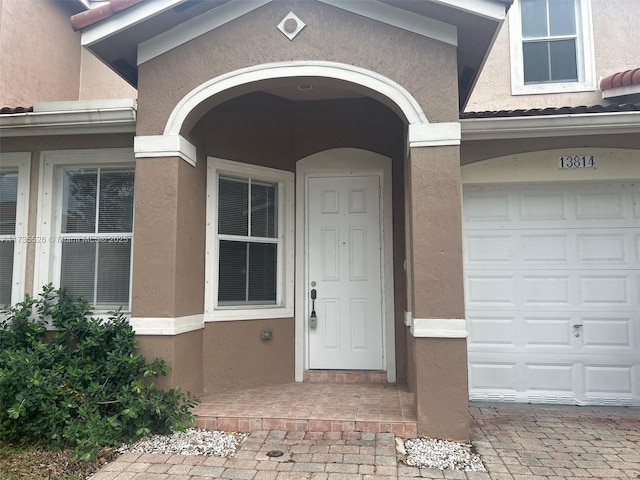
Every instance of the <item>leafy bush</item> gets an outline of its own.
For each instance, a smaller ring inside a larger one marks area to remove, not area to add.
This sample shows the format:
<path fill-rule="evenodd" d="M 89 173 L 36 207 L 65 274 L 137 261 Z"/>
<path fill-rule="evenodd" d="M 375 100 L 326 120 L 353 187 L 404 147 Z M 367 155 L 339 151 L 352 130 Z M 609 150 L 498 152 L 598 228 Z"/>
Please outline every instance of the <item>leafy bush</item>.
<path fill-rule="evenodd" d="M 166 391 L 157 389 L 148 378 L 168 373 L 170 369 L 164 360 L 156 359 L 150 364 L 139 354 L 133 331 L 126 318 L 118 311 L 112 313 L 107 321 L 91 317 L 92 309 L 82 298 L 74 298 L 63 289 L 56 290 L 48 284 L 38 299 L 30 297 L 3 312 L 6 317 L 0 323 L 0 440 L 35 443 L 54 448 L 73 446 L 77 458 L 90 459 L 99 448 L 133 441 L 149 433 L 167 434 L 174 430 L 182 430 L 195 420 L 189 410 L 200 402 L 177 387 Z M 47 333 L 47 321 L 57 329 Z"/>

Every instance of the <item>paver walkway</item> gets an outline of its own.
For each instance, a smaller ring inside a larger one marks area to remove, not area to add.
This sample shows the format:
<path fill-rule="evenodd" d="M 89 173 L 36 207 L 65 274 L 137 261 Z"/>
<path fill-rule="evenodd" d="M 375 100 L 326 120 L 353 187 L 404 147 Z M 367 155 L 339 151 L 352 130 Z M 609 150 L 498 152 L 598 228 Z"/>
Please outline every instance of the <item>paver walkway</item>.
<path fill-rule="evenodd" d="M 476 404 L 470 408 L 472 416 L 472 441 L 488 469 L 489 473 L 432 470 L 405 466 L 396 462 L 394 435 L 389 433 L 253 431 L 234 458 L 172 455 L 123 455 L 96 474 L 92 480 L 202 480 L 214 478 L 249 480 L 414 480 L 418 477 L 434 479 L 486 480 L 640 479 L 640 408 L 609 408 L 513 406 Z M 278 458 L 270 458 L 265 454 L 270 450 L 280 450 L 285 454 Z"/>

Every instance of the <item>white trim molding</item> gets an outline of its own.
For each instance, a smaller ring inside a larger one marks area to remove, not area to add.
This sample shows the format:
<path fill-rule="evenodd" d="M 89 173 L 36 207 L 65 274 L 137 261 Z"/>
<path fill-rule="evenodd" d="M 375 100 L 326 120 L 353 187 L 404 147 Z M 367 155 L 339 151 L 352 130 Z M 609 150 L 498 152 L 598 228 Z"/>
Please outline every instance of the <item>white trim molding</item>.
<path fill-rule="evenodd" d="M 462 136 L 462 141 L 520 138 L 612 134 L 622 134 L 637 133 L 640 129 L 640 111 L 627 111 L 625 112 L 615 112 L 580 114 L 546 115 L 519 117 L 478 118 L 461 120 Z"/>
<path fill-rule="evenodd" d="M 290 61 L 264 64 L 241 69 L 218 76 L 198 86 L 185 95 L 174 108 L 170 115 L 164 130 L 164 135 L 180 135 L 185 121 L 191 112 L 204 101 L 224 91 L 241 85 L 253 83 L 271 79 L 303 77 L 319 77 L 336 79 L 362 86 L 369 90 L 372 96 L 382 96 L 387 98 L 397 106 L 404 115 L 409 124 L 429 124 L 428 120 L 419 104 L 407 90 L 393 80 L 370 70 L 343 63 L 320 61 Z"/>
<path fill-rule="evenodd" d="M 16 200 L 14 243 L 11 295 L 11 305 L 24 300 L 27 258 L 27 247 L 29 243 L 36 242 L 38 238 L 33 238 L 28 235 L 29 203 L 29 195 L 31 163 L 31 152 L 24 152 L 6 153 L 0 152 L 0 170 L 13 171 L 18 173 Z"/>
<path fill-rule="evenodd" d="M 294 221 L 294 173 L 286 171 L 211 157 L 207 157 L 206 251 L 205 260 L 205 309 L 204 322 L 261 319 L 292 318 L 294 314 L 294 264 L 295 260 L 294 245 L 295 232 Z M 221 174 L 254 179 L 277 183 L 278 187 L 277 214 L 278 221 L 277 292 L 276 304 L 271 305 L 254 305 L 218 306 L 219 253 L 218 218 L 218 179 Z"/>
<path fill-rule="evenodd" d="M 467 323 L 466 319 L 439 319 L 417 318 L 413 318 L 412 324 L 410 330 L 413 337 L 424 338 L 468 338 Z"/>
<path fill-rule="evenodd" d="M 441 123 L 437 123 L 415 124 L 409 125 L 408 140 L 410 148 L 436 146 L 443 146 L 460 145 L 461 139 L 461 127 L 459 122 L 445 122 Z"/>
<path fill-rule="evenodd" d="M 197 162 L 197 158 L 196 147 L 180 135 L 151 135 L 149 136 L 138 136 L 134 138 L 134 152 L 136 158 L 178 157 L 184 160 L 191 165 L 195 166 Z"/>
<path fill-rule="evenodd" d="M 110 37 L 131 27 L 163 12 L 172 9 L 184 2 L 187 0 L 155 0 L 140 3 L 124 10 L 115 15 L 84 29 L 81 36 L 81 44 L 84 46 L 90 46 L 100 41 Z"/>
<path fill-rule="evenodd" d="M 382 256 L 382 291 L 384 359 L 388 382 L 393 384 L 396 380 L 395 326 L 395 309 L 393 265 L 393 232 L 392 185 L 392 159 L 376 153 L 356 148 L 337 148 L 318 152 L 299 160 L 296 165 L 296 195 L 295 199 L 296 221 L 295 244 L 297 254 L 295 260 L 295 381 L 302 382 L 304 371 L 308 366 L 308 336 L 306 331 L 308 306 L 308 267 L 307 263 L 308 257 L 306 232 L 304 227 L 307 219 L 306 185 L 309 177 L 316 176 L 367 174 L 379 175 L 382 179 L 380 220 L 381 224 Z"/>
<path fill-rule="evenodd" d="M 511 65 L 511 95 L 527 95 L 590 91 L 597 91 L 596 81 L 594 47 L 592 25 L 591 0 L 576 0 L 576 39 L 577 69 L 578 77 L 577 81 L 557 81 L 528 84 L 524 84 L 524 69 L 521 9 L 520 4 L 521 0 L 514 0 L 509 15 L 510 53 Z"/>
<path fill-rule="evenodd" d="M 172 318 L 168 317 L 131 317 L 129 322 L 133 329 L 136 335 L 156 335 L 171 336 L 189 332 L 199 330 L 204 328 L 204 314 L 197 314 L 195 315 L 185 316 Z"/>
<path fill-rule="evenodd" d="M 452 45 L 457 46 L 457 27 L 434 19 L 383 3 L 377 1 L 343 0 L 318 0 L 321 2 L 346 11 L 402 29 L 416 34 Z"/>
<path fill-rule="evenodd" d="M 50 102 L 35 103 L 32 112 L 4 115 L 0 115 L 0 136 L 5 137 L 56 135 L 102 134 L 121 133 L 134 133 L 136 128 L 136 101 L 132 99 L 117 100 Z"/>
<path fill-rule="evenodd" d="M 404 325 L 407 326 L 411 326 L 413 321 L 413 317 L 412 312 L 405 311 L 404 314 Z"/>
<path fill-rule="evenodd" d="M 58 286 L 60 278 L 61 252 L 61 244 L 58 237 L 61 218 L 62 193 L 60 189 L 61 181 L 59 168 L 70 167 L 81 167 L 90 168 L 98 166 L 124 166 L 131 167 L 135 165 L 135 159 L 131 148 L 106 148 L 102 149 L 54 150 L 41 152 L 40 157 L 38 191 L 34 273 L 33 280 L 33 293 L 40 292 L 43 285 L 50 283 Z"/>
<path fill-rule="evenodd" d="M 232 1 L 212 9 L 138 45 L 137 65 L 140 65 L 208 32 L 216 29 L 244 15 L 249 13 L 270 2 L 272 0 L 254 0 L 250 2 Z"/>
<path fill-rule="evenodd" d="M 633 95 L 640 94 L 640 85 L 636 84 L 610 88 L 602 91 L 602 99 L 621 97 L 619 96 Z"/>
<path fill-rule="evenodd" d="M 475 15 L 492 20 L 502 22 L 506 17 L 506 7 L 503 1 L 487 0 L 430 0 L 434 3 L 436 3 Z"/>

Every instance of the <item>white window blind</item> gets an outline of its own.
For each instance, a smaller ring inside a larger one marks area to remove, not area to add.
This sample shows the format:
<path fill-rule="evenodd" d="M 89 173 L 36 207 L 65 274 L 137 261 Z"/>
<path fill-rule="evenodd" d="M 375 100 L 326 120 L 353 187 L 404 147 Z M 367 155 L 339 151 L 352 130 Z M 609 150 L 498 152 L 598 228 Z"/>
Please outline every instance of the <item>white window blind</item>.
<path fill-rule="evenodd" d="M 253 179 L 220 175 L 218 181 L 218 305 L 223 306 L 250 305 L 274 305 L 277 301 L 278 253 L 279 245 L 277 218 L 278 184 Z"/>
<path fill-rule="evenodd" d="M 18 170 L 14 171 L 4 171 L 0 172 L 0 306 L 9 305 L 12 301 L 11 294 L 12 296 L 14 260 L 16 221 L 17 201 L 18 179 Z"/>
<path fill-rule="evenodd" d="M 129 311 L 129 304 L 134 188 L 134 168 L 97 167 L 93 168 L 65 168 L 62 177 L 62 209 L 60 233 L 61 252 L 60 283 L 74 295 L 82 296 L 98 310 L 111 310 L 120 307 Z"/>

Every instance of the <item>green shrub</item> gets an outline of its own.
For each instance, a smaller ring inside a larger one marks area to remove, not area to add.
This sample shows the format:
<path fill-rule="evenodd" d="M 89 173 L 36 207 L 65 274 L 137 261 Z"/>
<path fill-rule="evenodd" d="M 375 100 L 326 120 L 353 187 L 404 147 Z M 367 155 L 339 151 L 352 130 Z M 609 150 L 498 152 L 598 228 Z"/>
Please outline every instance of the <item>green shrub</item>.
<path fill-rule="evenodd" d="M 48 284 L 37 300 L 30 297 L 3 312 L 5 319 L 0 322 L 0 441 L 36 443 L 51 448 L 74 447 L 77 458 L 90 459 L 99 448 L 131 442 L 148 433 L 168 434 L 173 430 L 181 430 L 193 423 L 194 417 L 189 411 L 200 401 L 176 387 L 166 391 L 157 389 L 149 378 L 168 373 L 170 369 L 164 360 L 156 359 L 150 364 L 139 354 L 133 331 L 126 318 L 118 311 L 112 313 L 107 321 L 91 317 L 92 309 L 82 298 L 74 298 L 63 289 L 56 290 Z M 47 332 L 47 321 L 56 328 L 55 332 Z"/>

